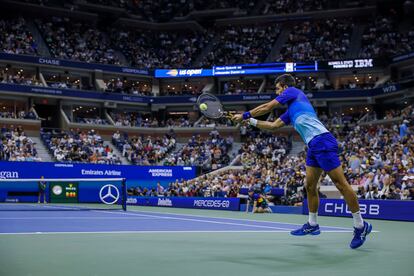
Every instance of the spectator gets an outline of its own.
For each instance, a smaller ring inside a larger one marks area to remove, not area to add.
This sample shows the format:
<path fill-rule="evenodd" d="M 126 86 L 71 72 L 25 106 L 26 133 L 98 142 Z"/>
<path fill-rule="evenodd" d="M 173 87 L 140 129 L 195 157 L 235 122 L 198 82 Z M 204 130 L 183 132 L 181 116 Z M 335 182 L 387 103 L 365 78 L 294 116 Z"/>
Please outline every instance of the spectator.
<path fill-rule="evenodd" d="M 407 120 L 403 120 L 403 121 L 400 126 L 399 129 L 400 137 L 401 139 L 408 135 L 408 129 L 407 124 L 410 122 Z"/>
<path fill-rule="evenodd" d="M 13 54 L 20 54 L 37 55 L 37 45 L 33 38 L 32 34 L 28 30 L 24 18 L 19 17 L 17 18 L 9 19 L 5 20 L 5 19 L 0 20 L 0 32 L 3 36 L 0 36 L 0 51 Z"/>
<path fill-rule="evenodd" d="M 41 161 L 41 158 L 39 158 L 33 140 L 26 136 L 24 130 L 20 127 L 15 127 L 11 126 L 11 128 L 3 127 L 2 132 L 0 136 L 2 142 L 0 146 L 0 160 L 9 161 Z"/>

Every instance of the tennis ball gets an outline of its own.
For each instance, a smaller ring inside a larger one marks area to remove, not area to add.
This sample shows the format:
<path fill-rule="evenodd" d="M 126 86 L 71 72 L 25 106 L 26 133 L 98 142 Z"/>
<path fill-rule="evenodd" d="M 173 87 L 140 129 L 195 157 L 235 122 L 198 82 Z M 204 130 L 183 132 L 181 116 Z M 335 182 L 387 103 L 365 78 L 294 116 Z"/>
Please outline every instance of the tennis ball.
<path fill-rule="evenodd" d="M 203 111 L 207 110 L 208 107 L 207 104 L 203 103 L 199 105 L 200 110 Z"/>

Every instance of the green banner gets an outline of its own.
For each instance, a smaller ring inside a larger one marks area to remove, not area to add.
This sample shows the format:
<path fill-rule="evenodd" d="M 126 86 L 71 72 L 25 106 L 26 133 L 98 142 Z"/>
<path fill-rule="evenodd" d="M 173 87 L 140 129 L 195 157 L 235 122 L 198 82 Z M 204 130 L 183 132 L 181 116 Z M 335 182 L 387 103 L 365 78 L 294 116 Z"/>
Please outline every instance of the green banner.
<path fill-rule="evenodd" d="M 78 201 L 78 183 L 76 182 L 51 182 L 50 185 L 50 199 L 51 203 L 77 203 Z"/>

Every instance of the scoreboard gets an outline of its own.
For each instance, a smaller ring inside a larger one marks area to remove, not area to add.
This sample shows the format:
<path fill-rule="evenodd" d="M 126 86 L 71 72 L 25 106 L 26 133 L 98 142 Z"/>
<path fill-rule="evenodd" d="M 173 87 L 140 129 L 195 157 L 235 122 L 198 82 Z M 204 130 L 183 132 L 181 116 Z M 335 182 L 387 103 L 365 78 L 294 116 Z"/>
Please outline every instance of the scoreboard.
<path fill-rule="evenodd" d="M 354 59 L 344 60 L 322 61 L 296 62 L 277 62 L 254 64 L 242 64 L 230 65 L 214 66 L 210 68 L 180 69 L 155 69 L 154 74 L 155 78 L 183 78 L 206 77 L 220 77 L 233 76 L 256 75 L 281 74 L 286 73 L 305 73 L 325 71 L 351 70 L 360 69 L 369 69 L 382 65 L 377 59 L 366 58 L 368 59 Z"/>
<path fill-rule="evenodd" d="M 301 72 L 314 72 L 318 70 L 318 65 L 316 61 L 314 62 L 284 62 L 274 63 L 252 64 L 235 65 L 221 66 L 213 66 L 213 75 L 216 76 L 247 75 L 256 74 L 273 74 L 278 73 Z"/>
<path fill-rule="evenodd" d="M 77 203 L 78 201 L 78 183 L 76 182 L 51 182 L 50 185 L 50 199 L 51 203 Z"/>

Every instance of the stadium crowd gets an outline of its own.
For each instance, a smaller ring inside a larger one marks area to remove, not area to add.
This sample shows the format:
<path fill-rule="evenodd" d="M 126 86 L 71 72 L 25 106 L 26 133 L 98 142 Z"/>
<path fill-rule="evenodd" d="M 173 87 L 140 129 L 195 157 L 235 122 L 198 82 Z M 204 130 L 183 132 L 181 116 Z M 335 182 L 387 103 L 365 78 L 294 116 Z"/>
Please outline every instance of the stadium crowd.
<path fill-rule="evenodd" d="M 37 55 L 37 45 L 33 38 L 32 34 L 30 32 L 27 28 L 26 23 L 24 18 L 18 17 L 19 18 L 7 19 L 0 19 L 0 51 L 12 54 L 20 54 Z"/>
<path fill-rule="evenodd" d="M 165 158 L 164 165 L 175 166 L 199 166 L 203 168 L 203 170 L 208 171 L 215 170 L 229 164 L 230 160 L 229 151 L 231 148 L 234 141 L 232 136 L 225 138 L 221 137 L 219 133 L 215 128 L 210 132 L 209 137 L 202 137 L 199 135 L 194 135 L 189 139 L 187 144 L 182 147 L 178 152 L 171 154 Z"/>
<path fill-rule="evenodd" d="M 8 127 L 6 126 L 2 126 L 0 136 L 1 141 L 0 148 L 0 160 L 5 161 L 43 161 L 38 156 L 35 144 L 32 139 L 26 135 L 23 128 L 19 126 L 15 127 L 13 126 Z"/>
<path fill-rule="evenodd" d="M 72 129 L 68 131 L 61 130 L 55 131 L 42 131 L 40 136 L 57 162 L 65 162 L 103 164 L 122 164 L 120 157 L 115 154 L 112 148 L 108 145 L 104 145 L 104 141 L 98 132 L 94 130 L 87 131 L 75 130 Z"/>
<path fill-rule="evenodd" d="M 43 84 L 37 79 L 35 75 L 24 71 L 23 69 L 16 70 L 12 70 L 6 67 L 0 71 L 0 83 L 13 84 L 25 85 L 36 86 L 43 86 Z"/>
<path fill-rule="evenodd" d="M 350 41 L 353 27 L 353 23 L 351 23 L 347 20 L 335 19 L 327 19 L 325 20 L 320 20 L 300 22 L 294 26 L 289 36 L 287 41 L 280 51 L 280 56 L 278 57 L 278 61 L 299 61 L 322 60 L 338 60 L 344 58 L 350 45 Z"/>
<path fill-rule="evenodd" d="M 119 29 L 104 27 L 64 17 L 54 16 L 46 19 L 35 19 L 36 24 L 53 57 L 95 63 L 126 65 L 147 69 L 158 68 L 210 67 L 214 65 L 253 63 L 265 62 L 281 31 L 281 24 L 228 26 L 216 26 L 197 31 L 160 31 Z M 276 60 L 281 61 L 338 60 L 347 57 L 354 24 L 348 20 L 340 19 L 314 19 L 293 24 L 291 31 Z M 395 15 L 377 16 L 373 22 L 368 24 L 361 38 L 361 46 L 359 57 L 367 58 L 390 56 L 414 51 L 414 28 L 400 31 Z M 24 18 L 19 17 L 15 19 L 1 19 L 0 24 L 0 32 L 3 34 L 0 39 L 1 52 L 36 55 L 38 47 L 27 27 Z M 320 0 L 298 1 L 279 0 L 281 1 L 265 1 L 265 13 L 316 10 L 326 6 L 328 1 Z M 119 87 L 119 82 L 107 84 L 109 91 L 122 91 L 126 93 L 149 95 L 151 91 L 135 86 Z M 148 1 L 141 1 L 132 5 L 149 7 L 150 11 L 160 4 Z M 245 0 L 241 6 L 250 7 L 252 1 Z M 126 59 L 124 60 L 117 51 L 122 52 Z M 126 1 L 124 6 L 130 6 L 130 1 Z M 205 9 L 210 3 L 200 5 Z M 114 1 L 103 1 L 108 5 Z M 284 7 L 285 11 L 279 11 L 279 7 Z M 207 53 L 203 52 L 206 48 L 210 49 Z"/>
<path fill-rule="evenodd" d="M 307 0 L 303 1 L 293 0 L 281 0 L 273 1 L 267 0 L 262 3 L 257 3 L 256 1 L 248 0 L 235 1 L 227 0 L 215 0 L 209 1 L 193 0 L 171 1 L 162 0 L 158 1 L 142 0 L 144 1 L 123 1 L 101 0 L 87 0 L 88 3 L 110 6 L 123 9 L 132 14 L 137 15 L 153 22 L 167 22 L 179 18 L 184 17 L 195 11 L 227 9 L 236 9 L 239 14 L 247 15 L 252 14 L 267 14 L 295 13 L 326 9 L 328 6 L 328 0 Z M 34 0 L 37 1 L 46 1 L 44 0 Z"/>
<path fill-rule="evenodd" d="M 159 192 L 159 188 L 154 191 L 159 195 L 198 196 L 231 196 L 236 197 L 240 188 L 247 188 L 253 186 L 257 188 L 266 187 L 276 187 L 278 177 L 275 168 L 281 161 L 287 152 L 289 145 L 286 139 L 252 131 L 249 134 L 248 140 L 240 150 L 241 158 L 245 168 L 241 171 L 228 171 L 213 175 L 206 175 L 198 179 L 192 180 L 183 180 L 172 183 L 166 189 L 162 189 L 162 193 Z M 199 143 L 195 143 L 197 137 L 193 137 L 188 145 L 190 148 L 205 143 L 206 139 L 201 139 L 198 137 Z M 151 190 L 146 190 L 138 187 L 134 192 L 143 195 L 155 192 Z M 221 142 L 224 147 L 230 147 L 233 142 L 230 136 Z M 195 156 L 193 151 L 194 160 L 197 160 L 197 154 L 202 155 L 202 152 L 196 151 Z M 182 165 L 194 165 L 194 161 L 186 164 L 182 161 Z M 209 146 L 209 151 L 215 154 Z M 265 167 L 258 166 L 265 163 Z M 204 152 L 208 155 L 208 150 Z"/>
<path fill-rule="evenodd" d="M 151 96 L 152 94 L 152 85 L 149 83 L 145 83 L 145 82 L 126 80 L 128 79 L 121 80 L 121 78 L 116 78 L 105 81 L 104 80 L 105 86 L 105 91 L 108 92 L 123 93 L 136 95 L 141 96 Z"/>
<path fill-rule="evenodd" d="M 155 117 L 138 112 L 111 112 L 110 114 L 116 126 L 141 127 L 167 127 L 171 128 L 176 127 L 190 127 L 194 125 L 189 119 L 185 117 L 173 118 L 169 118 L 165 120 L 160 121 Z"/>
<path fill-rule="evenodd" d="M 160 96 L 188 96 L 188 95 L 192 96 L 196 96 L 201 94 L 202 92 L 203 86 L 194 84 L 195 85 L 188 84 L 185 84 L 181 85 L 168 85 L 161 87 L 160 92 L 161 92 Z"/>
<path fill-rule="evenodd" d="M 222 87 L 223 94 L 229 95 L 240 94 L 250 94 L 257 93 L 262 82 L 262 80 L 261 79 L 239 80 L 241 79 L 237 80 L 231 80 L 223 82 Z"/>
<path fill-rule="evenodd" d="M 392 15 L 388 16 L 378 16 L 365 28 L 361 41 L 361 47 L 359 53 L 359 57 L 364 58 L 370 58 L 377 57 L 388 58 L 400 54 L 411 52 L 414 50 L 414 28 L 404 31 L 399 31 L 397 22 L 399 21 L 396 15 Z"/>
<path fill-rule="evenodd" d="M 266 0 L 264 7 L 261 14 L 278 14 L 295 13 L 299 13 L 317 10 L 326 10 L 328 6 L 328 0 L 307 0 L 303 1 L 295 0 L 278 0 L 274 1 L 270 0 Z"/>
<path fill-rule="evenodd" d="M 131 65 L 140 68 L 180 68 L 191 67 L 196 58 L 207 45 L 214 35 L 214 33 L 206 31 L 196 32 L 157 32 L 145 30 L 124 30 L 120 32 L 118 29 L 112 29 L 110 35 L 112 41 L 118 41 L 117 46 L 127 58 L 131 61 Z"/>
<path fill-rule="evenodd" d="M 76 117 L 75 122 L 79 123 L 88 124 L 106 125 L 110 124 L 109 123 L 106 119 L 104 119 L 97 117 L 92 118 L 86 117 Z"/>
<path fill-rule="evenodd" d="M 137 165 L 156 165 L 165 158 L 168 153 L 175 149 L 176 145 L 176 140 L 173 135 L 167 134 L 162 137 L 158 137 L 146 136 L 142 135 L 137 137 L 137 136 L 129 137 L 126 133 L 122 134 L 118 131 L 113 134 L 112 139 L 112 143 L 121 151 L 123 156 L 127 158 L 127 160 Z"/>
<path fill-rule="evenodd" d="M 0 111 L 0 118 L 20 119 L 29 119 L 34 120 L 38 119 L 35 112 L 32 109 L 27 112 L 23 110 L 17 112 L 9 111 Z"/>
<path fill-rule="evenodd" d="M 205 67 L 210 67 L 214 65 L 239 64 L 264 62 L 273 46 L 281 30 L 280 26 L 276 24 L 272 25 L 266 26 L 229 26 L 223 29 L 216 30 L 215 36 L 217 39 L 212 50 L 204 57 L 200 66 Z"/>
<path fill-rule="evenodd" d="M 76 22 L 69 18 L 65 17 L 55 17 L 55 16 L 50 19 L 35 19 L 36 23 L 42 34 L 45 41 L 46 42 L 53 57 L 58 58 L 94 63 L 115 64 L 120 65 L 120 61 L 116 55 L 114 50 L 111 46 L 111 42 L 109 41 L 104 33 L 94 26 L 85 22 L 77 21 Z"/>
<path fill-rule="evenodd" d="M 209 118 L 203 116 L 196 124 L 193 125 L 196 127 L 212 127 L 214 128 L 218 126 L 234 126 L 234 123 L 228 118 L 222 118 L 218 120 L 209 119 Z"/>

